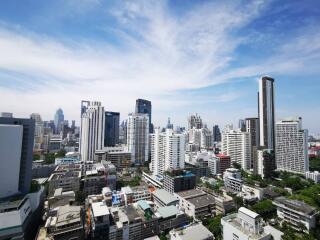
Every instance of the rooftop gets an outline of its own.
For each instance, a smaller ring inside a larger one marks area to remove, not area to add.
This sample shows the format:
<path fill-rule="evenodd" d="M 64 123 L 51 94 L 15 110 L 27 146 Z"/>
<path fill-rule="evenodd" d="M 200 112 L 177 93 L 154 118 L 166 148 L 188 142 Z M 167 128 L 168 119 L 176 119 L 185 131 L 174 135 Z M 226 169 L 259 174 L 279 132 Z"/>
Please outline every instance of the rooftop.
<path fill-rule="evenodd" d="M 167 205 L 174 202 L 178 201 L 178 198 L 174 196 L 170 193 L 167 191 L 163 189 L 159 189 L 155 191 L 154 190 L 153 195 L 159 199 Z"/>
<path fill-rule="evenodd" d="M 195 197 L 202 195 L 204 195 L 207 194 L 203 191 L 199 189 L 191 189 L 189 190 L 178 192 L 176 194 L 183 198 L 187 198 L 185 199 Z"/>
<path fill-rule="evenodd" d="M 93 216 L 96 217 L 102 216 L 109 215 L 109 211 L 107 206 L 102 202 L 93 202 L 91 206 L 92 208 Z"/>
<path fill-rule="evenodd" d="M 301 201 L 295 200 L 291 200 L 284 197 L 279 197 L 274 200 L 275 205 L 276 204 L 281 204 L 296 211 L 301 212 L 308 215 L 312 215 L 316 212 L 316 208 L 312 207 L 309 205 Z"/>
<path fill-rule="evenodd" d="M 81 215 L 80 216 L 81 207 L 79 206 L 74 206 L 67 205 L 59 207 L 57 215 L 57 219 L 56 224 L 57 227 L 72 223 L 80 222 L 82 220 L 80 219 Z"/>
<path fill-rule="evenodd" d="M 193 224 L 181 229 L 173 230 L 172 231 L 179 235 L 179 239 L 183 240 L 198 239 L 206 239 L 209 237 L 213 237 L 213 234 L 205 227 L 200 223 L 195 223 L 197 224 Z"/>
<path fill-rule="evenodd" d="M 255 219 L 255 218 L 259 217 L 259 213 L 258 215 L 257 213 L 250 210 L 244 207 L 240 207 L 238 211 L 243 213 L 249 216 L 250 216 L 250 217 Z"/>
<path fill-rule="evenodd" d="M 164 219 L 167 218 L 174 216 L 175 216 L 179 213 L 179 209 L 175 206 L 165 206 L 167 207 L 162 207 L 158 208 L 157 212 L 156 213 L 155 212 L 156 216 L 164 218 Z"/>

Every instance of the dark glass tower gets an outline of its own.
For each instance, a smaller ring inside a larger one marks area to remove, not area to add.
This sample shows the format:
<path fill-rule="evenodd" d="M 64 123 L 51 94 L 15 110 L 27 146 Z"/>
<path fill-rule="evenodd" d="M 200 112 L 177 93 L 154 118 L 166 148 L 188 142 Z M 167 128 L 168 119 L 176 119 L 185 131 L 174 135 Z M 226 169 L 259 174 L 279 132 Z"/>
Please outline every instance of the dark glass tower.
<path fill-rule="evenodd" d="M 148 114 L 149 120 L 149 133 L 153 133 L 153 128 L 151 116 L 152 116 L 152 106 L 151 101 L 150 101 L 143 99 L 138 99 L 136 100 L 135 113 L 139 113 Z"/>
<path fill-rule="evenodd" d="M 105 114 L 105 128 L 104 141 L 104 145 L 105 147 L 110 146 L 114 146 L 117 144 L 119 144 L 119 135 L 120 113 L 118 112 L 114 112 L 106 111 Z"/>
<path fill-rule="evenodd" d="M 213 128 L 213 141 L 216 142 L 220 142 L 221 140 L 221 133 L 218 125 L 214 125 Z"/>

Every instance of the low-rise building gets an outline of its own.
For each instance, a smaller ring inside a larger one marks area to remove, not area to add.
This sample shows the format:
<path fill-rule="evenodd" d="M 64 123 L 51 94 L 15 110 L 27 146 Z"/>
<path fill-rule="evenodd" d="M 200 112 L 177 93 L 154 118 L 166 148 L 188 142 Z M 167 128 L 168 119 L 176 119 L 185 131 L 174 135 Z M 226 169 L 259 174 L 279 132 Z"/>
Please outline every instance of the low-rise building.
<path fill-rule="evenodd" d="M 316 183 L 320 183 L 320 172 L 318 171 L 310 172 L 312 171 L 307 171 L 305 174 L 306 179 L 310 179 L 314 181 Z"/>
<path fill-rule="evenodd" d="M 131 187 L 127 186 L 121 188 L 121 192 L 125 193 L 124 194 L 124 198 L 125 204 L 128 204 L 137 202 L 141 200 L 151 201 L 151 193 L 150 189 L 146 186 L 141 186 Z"/>
<path fill-rule="evenodd" d="M 200 223 L 192 223 L 190 225 L 176 229 L 171 230 L 169 234 L 170 236 L 170 240 L 214 240 L 214 237 L 212 233 L 205 227 Z"/>
<path fill-rule="evenodd" d="M 196 185 L 196 176 L 190 172 L 189 171 L 181 170 L 172 170 L 164 173 L 163 180 L 163 185 L 165 190 L 171 193 L 187 190 L 192 189 L 194 189 Z"/>
<path fill-rule="evenodd" d="M 273 204 L 277 206 L 277 214 L 278 218 L 280 218 L 282 222 L 285 222 L 289 224 L 293 228 L 300 231 L 303 230 L 307 232 L 311 229 L 315 227 L 316 223 L 316 217 L 319 213 L 316 208 L 312 207 L 301 201 L 294 200 L 290 200 L 284 197 L 279 197 L 275 199 L 274 198 Z M 305 229 L 301 229 L 301 225 L 305 225 Z"/>
<path fill-rule="evenodd" d="M 243 199 L 245 201 L 249 202 L 253 202 L 258 200 L 262 200 L 263 196 L 264 196 L 264 192 L 262 188 L 255 186 L 251 186 L 247 184 L 243 184 L 242 187 L 241 191 L 239 194 Z"/>
<path fill-rule="evenodd" d="M 55 190 L 53 196 L 48 198 L 48 207 L 52 209 L 52 208 L 56 208 L 56 207 L 70 204 L 71 205 L 75 200 L 75 192 L 73 191 L 67 191 L 63 192 L 63 188 L 59 188 Z"/>
<path fill-rule="evenodd" d="M 233 168 L 228 168 L 224 173 L 223 177 L 224 183 L 225 188 L 227 192 L 231 192 L 236 193 L 240 192 L 242 189 L 243 180 L 241 178 L 241 174 L 240 170 Z"/>
<path fill-rule="evenodd" d="M 131 156 L 131 152 L 127 151 L 124 147 L 120 146 L 116 146 L 114 147 L 107 147 L 102 150 L 97 150 L 95 153 L 95 161 L 98 162 L 105 160 L 103 161 L 108 161 L 112 163 L 118 169 L 116 170 L 121 170 L 129 168 L 132 164 Z"/>
<path fill-rule="evenodd" d="M 232 214 L 226 216 L 221 219 L 222 229 L 223 235 L 223 239 L 227 240 L 268 240 L 275 239 L 273 235 L 269 232 L 271 231 L 266 232 L 263 227 L 264 225 L 263 221 L 260 215 L 246 208 L 242 207 L 238 209 L 238 213 Z"/>
<path fill-rule="evenodd" d="M 101 239 L 101 240 L 105 239 L 108 234 L 109 225 L 110 223 L 109 219 L 110 217 L 110 213 L 108 208 L 105 202 L 93 202 L 90 207 L 89 211 L 91 211 L 90 218 L 91 228 L 90 230 L 92 239 L 97 239 L 97 240 Z"/>
<path fill-rule="evenodd" d="M 187 215 L 191 217 L 207 216 L 211 216 L 214 213 L 215 197 L 199 189 L 191 189 L 193 190 L 189 190 L 175 193 L 174 195 L 178 197 L 179 199 L 179 205 L 180 209 L 184 210 Z"/>
<path fill-rule="evenodd" d="M 220 196 L 215 196 L 215 214 L 217 215 L 221 214 L 224 215 L 234 210 L 235 208 L 235 204 L 232 197 L 231 197 L 227 195 L 222 195 L 224 196 L 218 195 Z"/>
<path fill-rule="evenodd" d="M 74 191 L 76 192 L 79 191 L 80 187 L 81 173 L 82 172 L 77 170 L 75 171 L 62 171 L 54 172 L 50 177 L 48 180 L 49 184 L 49 196 L 53 195 L 55 190 L 62 187 L 63 191 Z"/>
<path fill-rule="evenodd" d="M 167 191 L 163 189 L 158 189 L 152 193 L 153 200 L 156 205 L 156 206 L 161 207 L 170 206 L 174 206 L 179 205 L 179 198 L 178 198 L 172 194 Z"/>

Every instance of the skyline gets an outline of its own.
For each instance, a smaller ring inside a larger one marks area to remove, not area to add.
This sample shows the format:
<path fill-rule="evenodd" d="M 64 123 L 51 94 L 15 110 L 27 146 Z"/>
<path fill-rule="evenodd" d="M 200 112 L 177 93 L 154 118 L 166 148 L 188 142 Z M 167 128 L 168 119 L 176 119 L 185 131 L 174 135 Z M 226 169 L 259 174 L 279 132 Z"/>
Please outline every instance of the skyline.
<path fill-rule="evenodd" d="M 0 111 L 13 112 L 15 117 L 25 117 L 36 111 L 46 120 L 53 119 L 54 112 L 61 106 L 68 120 L 75 119 L 79 126 L 81 100 L 100 100 L 106 111 L 120 112 L 121 120 L 126 119 L 129 113 L 134 111 L 135 99 L 140 98 L 152 101 L 153 122 L 155 126 L 165 126 L 168 116 L 175 126 L 179 125 L 186 126 L 188 115 L 196 111 L 210 127 L 216 122 L 221 126 L 232 122 L 236 127 L 238 119 L 258 116 L 257 96 L 259 76 L 269 75 L 275 79 L 275 101 L 276 121 L 284 118 L 297 116 L 302 117 L 304 126 L 312 133 L 320 133 L 317 97 L 320 87 L 319 75 L 320 45 L 319 12 L 320 3 L 313 1 L 281 1 L 281 7 L 278 1 L 256 1 L 252 5 L 244 2 L 227 1 L 223 3 L 215 1 L 200 1 L 196 3 L 192 1 L 154 1 L 111 1 L 79 0 L 38 2 L 34 1 L 2 1 L 0 11 L 0 50 L 3 56 L 0 61 L 0 96 L 11 101 L 0 101 Z"/>

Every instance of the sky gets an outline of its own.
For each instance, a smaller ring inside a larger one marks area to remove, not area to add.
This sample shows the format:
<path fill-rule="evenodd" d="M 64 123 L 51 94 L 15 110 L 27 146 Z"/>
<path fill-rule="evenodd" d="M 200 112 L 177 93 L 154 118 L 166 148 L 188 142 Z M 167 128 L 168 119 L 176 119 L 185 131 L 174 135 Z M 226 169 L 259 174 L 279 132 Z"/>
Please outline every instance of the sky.
<path fill-rule="evenodd" d="M 153 121 L 155 126 L 165 126 L 168 116 L 175 126 L 187 126 L 187 115 L 195 112 L 201 115 L 204 122 L 210 127 L 214 124 L 224 125 L 231 123 L 236 125 L 239 119 L 257 116 L 257 95 L 259 78 L 265 75 L 272 76 L 275 80 L 275 99 L 276 119 L 302 116 L 304 126 L 312 133 L 320 133 L 320 0 L 268 0 L 244 1 L 233 0 L 227 1 L 183 0 L 131 0 L 127 1 L 115 0 L 46 0 L 1 0 L 0 5 L 0 112 L 13 112 L 15 117 L 27 117 L 32 113 L 40 113 L 44 120 L 52 120 L 56 110 L 61 107 L 66 119 L 80 121 L 80 100 L 92 100 L 101 101 L 106 110 L 121 112 L 121 119 L 125 119 L 129 113 L 134 111 L 135 99 L 142 98 L 152 101 Z"/>

